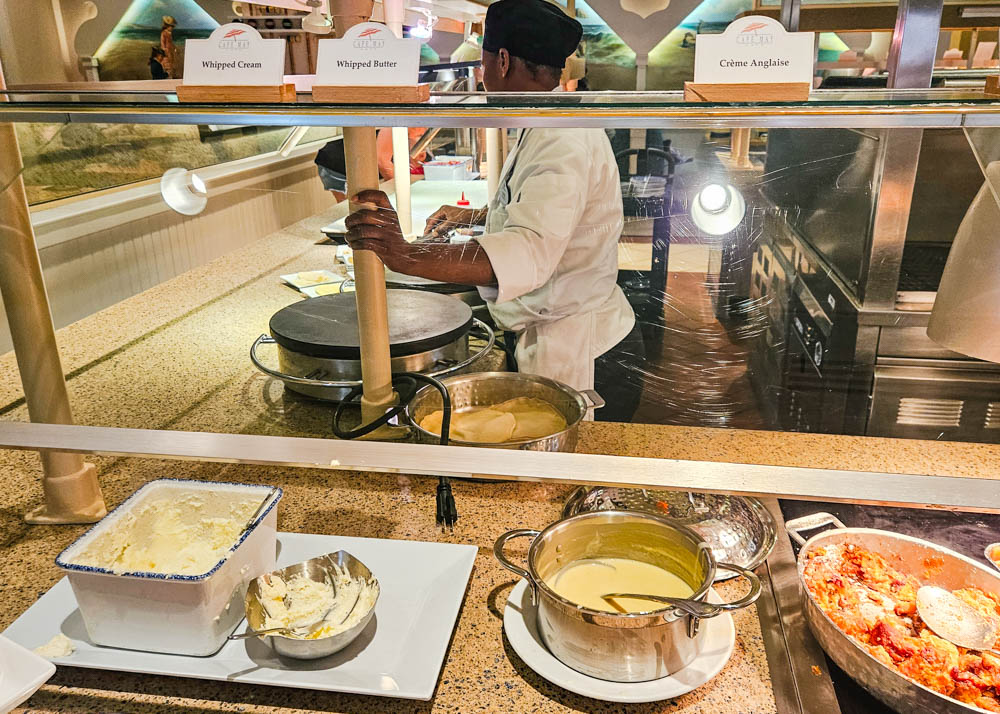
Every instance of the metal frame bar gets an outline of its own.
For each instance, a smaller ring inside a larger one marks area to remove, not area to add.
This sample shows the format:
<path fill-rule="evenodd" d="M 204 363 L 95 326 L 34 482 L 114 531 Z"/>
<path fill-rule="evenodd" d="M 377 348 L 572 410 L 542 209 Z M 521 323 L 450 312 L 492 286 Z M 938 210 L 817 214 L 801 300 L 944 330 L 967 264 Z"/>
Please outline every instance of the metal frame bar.
<path fill-rule="evenodd" d="M 139 457 L 436 476 L 637 487 L 661 487 L 703 492 L 769 496 L 874 505 L 900 505 L 990 512 L 1000 510 L 1000 487 L 993 479 L 952 476 L 905 475 L 841 470 L 568 453 L 556 453 L 400 443 L 358 442 L 313 438 L 267 436 L 0 422 L 0 448 L 27 450 L 54 450 L 111 456 Z"/>
<path fill-rule="evenodd" d="M 507 128 L 522 128 L 527 121 L 534 127 L 558 128 L 683 129 L 732 128 L 824 128 L 871 129 L 894 127 L 959 128 L 972 118 L 973 108 L 951 109 L 943 106 L 896 109 L 882 107 L 841 109 L 834 113 L 811 108 L 796 108 L 779 115 L 762 107 L 742 110 L 725 107 L 696 110 L 668 110 L 650 109 L 618 110 L 596 109 L 578 112 L 506 109 L 498 112 L 428 113 L 379 110 L 380 114 L 367 114 L 362 112 L 274 114 L 265 111 L 184 113 L 158 109 L 147 111 L 128 109 L 54 107 L 49 109 L 5 107 L 0 102 L 0 121 L 7 122 L 253 125 L 258 126 L 358 127 L 371 126 Z M 1000 126 L 1000 105 L 975 117 L 974 126 Z"/>
<path fill-rule="evenodd" d="M 769 497 L 762 502 L 774 518 L 778 533 L 777 543 L 764 565 L 768 576 L 761 579 L 765 589 L 756 605 L 769 666 L 778 714 L 786 712 L 840 714 L 841 710 L 829 671 L 825 654 L 809 630 L 802 612 L 802 601 L 797 572 L 797 561 L 784 527 L 784 518 L 777 500 Z"/>

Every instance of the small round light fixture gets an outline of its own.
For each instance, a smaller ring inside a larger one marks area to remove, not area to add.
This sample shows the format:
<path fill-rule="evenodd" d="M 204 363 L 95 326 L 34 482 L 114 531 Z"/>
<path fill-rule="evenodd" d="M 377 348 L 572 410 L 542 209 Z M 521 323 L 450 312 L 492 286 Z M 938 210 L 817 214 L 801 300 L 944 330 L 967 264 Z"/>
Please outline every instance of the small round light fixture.
<path fill-rule="evenodd" d="M 196 215 L 202 212 L 207 204 L 207 187 L 202 178 L 196 174 L 183 168 L 176 167 L 167 170 L 161 179 L 160 186 L 161 195 L 165 203 L 175 212 L 185 215 Z"/>
<path fill-rule="evenodd" d="M 692 220 L 701 231 L 710 235 L 719 236 L 731 232 L 740 224 L 746 212 L 746 203 L 742 195 L 734 186 L 712 183 L 705 186 L 697 193 L 691 207 Z"/>
<path fill-rule="evenodd" d="M 423 40 L 427 40 L 433 36 L 433 29 L 439 18 L 432 13 L 429 9 L 418 7 L 412 8 L 412 10 L 424 15 L 424 19 L 418 19 L 417 24 L 409 28 L 409 36 L 415 38 L 419 38 Z"/>
<path fill-rule="evenodd" d="M 310 13 L 302 19 L 302 29 L 309 33 L 322 35 L 329 34 L 333 29 L 333 24 L 328 15 L 323 12 L 324 0 L 307 0 L 306 4 L 311 8 Z"/>

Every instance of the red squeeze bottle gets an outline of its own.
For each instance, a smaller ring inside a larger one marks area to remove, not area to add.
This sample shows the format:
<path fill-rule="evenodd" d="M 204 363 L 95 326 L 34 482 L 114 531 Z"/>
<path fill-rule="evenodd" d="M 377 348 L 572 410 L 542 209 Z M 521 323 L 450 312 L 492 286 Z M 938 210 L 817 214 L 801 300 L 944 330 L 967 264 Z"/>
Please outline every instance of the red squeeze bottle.
<path fill-rule="evenodd" d="M 471 206 L 470 201 L 466 199 L 464 192 L 462 192 L 461 199 L 457 201 L 456 205 L 462 207 L 466 207 Z"/>

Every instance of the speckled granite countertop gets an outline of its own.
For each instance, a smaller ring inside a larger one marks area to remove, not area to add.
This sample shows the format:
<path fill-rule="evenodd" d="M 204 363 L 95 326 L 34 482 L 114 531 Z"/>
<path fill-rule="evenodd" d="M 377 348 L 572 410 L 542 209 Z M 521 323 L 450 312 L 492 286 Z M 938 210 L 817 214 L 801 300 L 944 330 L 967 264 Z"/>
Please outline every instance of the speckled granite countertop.
<path fill-rule="evenodd" d="M 435 480 L 402 476 L 115 458 L 96 458 L 108 506 L 114 506 L 146 481 L 163 476 L 277 484 L 285 489 L 278 526 L 285 531 L 469 543 L 480 548 L 473 575 L 433 701 L 419 702 L 63 668 L 21 711 L 166 713 L 224 711 L 257 712 L 601 712 L 764 713 L 776 710 L 758 621 L 753 607 L 736 614 L 737 648 L 730 663 L 713 682 L 680 699 L 648 705 L 610 705 L 566 693 L 538 677 L 511 651 L 502 634 L 501 608 L 516 581 L 491 558 L 492 541 L 509 528 L 543 526 L 557 517 L 569 487 L 525 483 L 462 483 L 455 487 L 461 519 L 453 532 L 443 533 L 433 525 Z M 276 280 L 279 274 L 330 266 L 333 248 L 315 245 L 319 228 L 338 216 L 336 210 L 306 220 L 58 332 L 76 420 L 81 424 L 328 437 L 330 409 L 285 394 L 281 385 L 254 371 L 247 357 L 249 347 L 275 311 L 299 298 Z M 589 423 L 582 427 L 579 450 L 586 452 L 882 471 L 993 477 L 1000 472 L 1000 448 L 991 446 L 690 428 Z M 8 625 L 62 576 L 52 562 L 57 553 L 82 533 L 85 527 L 26 526 L 21 515 L 40 500 L 38 458 L 34 453 L 0 451 L 0 629 Z M 0 419 L 27 420 L 13 355 L 0 356 Z"/>

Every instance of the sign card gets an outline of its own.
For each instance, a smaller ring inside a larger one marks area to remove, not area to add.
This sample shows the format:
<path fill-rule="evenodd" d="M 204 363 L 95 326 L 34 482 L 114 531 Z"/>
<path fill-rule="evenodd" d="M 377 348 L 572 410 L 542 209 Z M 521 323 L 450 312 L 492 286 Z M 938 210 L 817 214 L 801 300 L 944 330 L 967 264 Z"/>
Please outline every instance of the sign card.
<path fill-rule="evenodd" d="M 789 83 L 812 83 L 814 51 L 814 32 L 787 32 L 781 24 L 773 19 L 761 16 L 748 16 L 732 21 L 722 34 L 699 34 L 696 39 L 694 82 L 698 84 Z"/>
<path fill-rule="evenodd" d="M 229 23 L 216 28 L 207 40 L 190 39 L 185 43 L 184 84 L 195 86 L 277 86 L 283 84 L 286 44 L 284 39 L 264 39 L 255 28 L 239 23 Z"/>
<path fill-rule="evenodd" d="M 368 22 L 352 26 L 341 39 L 324 39 L 319 41 L 315 86 L 416 86 L 418 77 L 421 39 L 415 38 L 400 39 L 382 23 Z"/>

